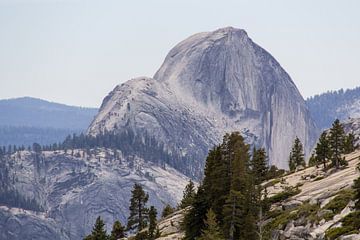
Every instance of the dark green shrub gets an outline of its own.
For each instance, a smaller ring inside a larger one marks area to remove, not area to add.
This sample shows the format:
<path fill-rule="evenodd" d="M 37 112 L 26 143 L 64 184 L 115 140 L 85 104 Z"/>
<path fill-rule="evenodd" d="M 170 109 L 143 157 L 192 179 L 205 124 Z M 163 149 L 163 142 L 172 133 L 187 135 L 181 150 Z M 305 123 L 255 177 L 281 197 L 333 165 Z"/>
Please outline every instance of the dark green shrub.
<path fill-rule="evenodd" d="M 314 181 L 318 181 L 324 179 L 326 177 L 322 176 L 319 176 L 315 178 Z"/>
<path fill-rule="evenodd" d="M 281 182 L 281 179 L 279 178 L 272 180 L 262 186 L 265 188 L 266 188 L 276 185 L 277 183 Z"/>
<path fill-rule="evenodd" d="M 301 190 L 297 188 L 293 188 L 291 187 L 284 190 L 284 191 L 277 194 L 269 198 L 268 201 L 271 204 L 283 201 L 287 199 L 300 193 L 301 191 Z"/>
<path fill-rule="evenodd" d="M 347 235 L 355 233 L 358 233 L 360 228 L 360 211 L 356 211 L 351 213 L 346 216 L 341 220 L 342 224 L 342 227 L 333 228 L 326 231 L 326 238 L 330 240 L 336 239 L 341 236 L 343 235 Z"/>
<path fill-rule="evenodd" d="M 344 217 L 341 221 L 343 226 L 350 226 L 354 230 L 360 229 L 360 211 L 356 211 L 354 212 L 353 212 Z"/>
<path fill-rule="evenodd" d="M 325 209 L 333 211 L 334 215 L 335 215 L 341 212 L 346 206 L 349 202 L 349 201 L 353 199 L 354 195 L 354 191 L 350 189 L 345 189 L 347 190 L 343 190 L 338 193 L 337 196 L 324 206 L 324 210 Z"/>
<path fill-rule="evenodd" d="M 317 213 L 320 208 L 320 206 L 316 204 L 311 204 L 307 202 L 298 207 L 298 211 L 296 213 L 297 217 L 296 218 L 298 219 L 302 217 L 304 217 L 308 220 L 313 223 L 318 221 Z"/>
<path fill-rule="evenodd" d="M 335 227 L 337 228 L 332 228 L 327 230 L 325 234 L 326 238 L 326 239 L 330 240 L 334 240 L 343 235 L 351 231 L 352 229 L 348 227 Z"/>

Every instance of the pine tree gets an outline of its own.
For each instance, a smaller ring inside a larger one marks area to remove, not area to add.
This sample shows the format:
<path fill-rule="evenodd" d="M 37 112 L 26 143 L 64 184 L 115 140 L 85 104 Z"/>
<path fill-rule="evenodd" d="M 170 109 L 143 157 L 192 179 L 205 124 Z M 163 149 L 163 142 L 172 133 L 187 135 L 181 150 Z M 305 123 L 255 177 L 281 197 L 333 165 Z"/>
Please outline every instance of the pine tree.
<path fill-rule="evenodd" d="M 327 134 L 326 132 L 323 132 L 320 137 L 315 149 L 316 157 L 316 162 L 319 164 L 323 164 L 325 170 L 326 166 L 326 161 L 330 159 L 331 157 L 331 150 Z"/>
<path fill-rule="evenodd" d="M 121 222 L 117 220 L 117 221 L 114 222 L 111 233 L 109 240 L 116 240 L 120 239 L 125 238 L 126 234 L 125 236 L 125 228 L 121 223 Z"/>
<path fill-rule="evenodd" d="M 216 219 L 216 216 L 213 210 L 211 209 L 209 209 L 206 215 L 205 226 L 204 231 L 203 229 L 201 236 L 197 239 L 200 240 L 225 240 L 223 236 L 219 226 Z"/>
<path fill-rule="evenodd" d="M 183 197 L 180 204 L 180 208 L 183 209 L 191 205 L 193 201 L 195 194 L 195 186 L 191 179 L 188 184 L 186 186 L 183 192 Z"/>
<path fill-rule="evenodd" d="M 252 161 L 251 163 L 253 176 L 255 180 L 255 184 L 257 185 L 264 181 L 265 180 L 269 169 L 267 164 L 267 160 L 266 153 L 265 149 L 263 148 L 258 149 L 258 151 L 255 147 L 253 150 L 253 154 Z"/>
<path fill-rule="evenodd" d="M 245 144 L 243 138 L 240 134 L 237 133 L 231 134 L 228 148 L 230 157 L 230 177 L 231 181 L 230 186 L 230 192 L 223 210 L 224 218 L 224 226 L 227 231 L 226 236 L 229 240 L 244 238 L 248 231 L 248 229 L 252 229 L 252 226 L 245 226 L 246 224 L 248 209 L 250 203 L 252 199 L 253 183 L 249 175 L 250 158 L 249 153 L 249 145 Z"/>
<path fill-rule="evenodd" d="M 330 129 L 329 140 L 330 147 L 332 155 L 331 154 L 332 165 L 336 167 L 338 169 L 341 165 L 346 163 L 342 157 L 342 155 L 345 151 L 344 152 L 345 134 L 344 129 L 342 125 L 338 119 L 336 119 L 332 125 L 332 128 Z"/>
<path fill-rule="evenodd" d="M 355 143 L 355 135 L 351 133 L 350 133 L 345 137 L 344 148 L 344 153 L 347 154 L 354 152 L 356 148 Z"/>
<path fill-rule="evenodd" d="M 241 193 L 240 191 L 231 190 L 226 202 L 223 212 L 224 218 L 224 226 L 227 231 L 227 236 L 229 240 L 231 240 L 238 239 L 239 235 L 239 231 L 242 224 L 243 217 L 244 211 L 243 207 L 244 205 L 244 197 Z"/>
<path fill-rule="evenodd" d="M 205 219 L 206 215 L 207 212 L 209 208 L 209 204 L 206 198 L 206 195 L 203 186 L 200 185 L 198 188 L 191 208 L 184 218 L 183 227 L 185 231 L 185 235 L 184 240 L 193 240 L 200 236 L 201 232 L 205 225 L 203 219 Z"/>
<path fill-rule="evenodd" d="M 249 145 L 245 144 L 244 139 L 238 132 L 225 135 L 222 144 L 213 148 L 210 152 L 206 160 L 203 183 L 198 189 L 191 208 L 184 218 L 185 240 L 192 240 L 200 237 L 206 226 L 205 221 L 208 210 L 211 209 L 215 214 L 217 223 L 226 239 L 243 239 L 248 238 L 255 239 L 257 227 L 256 222 L 258 216 L 260 201 L 260 195 L 261 187 L 255 184 L 256 180 L 253 176 L 252 165 L 250 161 L 249 149 Z M 263 153 L 261 159 L 266 159 Z"/>
<path fill-rule="evenodd" d="M 295 171 L 298 166 L 303 166 L 304 168 L 306 164 L 304 158 L 303 146 L 299 138 L 297 137 L 296 136 L 289 158 L 289 167 L 291 171 Z"/>
<path fill-rule="evenodd" d="M 132 196 L 130 200 L 130 205 L 129 209 L 130 211 L 130 215 L 128 219 L 127 229 L 131 231 L 137 229 L 137 232 L 139 232 L 147 226 L 148 220 L 148 213 L 149 211 L 146 205 L 149 196 L 143 190 L 142 186 L 138 184 L 135 183 L 132 192 Z"/>
<path fill-rule="evenodd" d="M 225 204 L 228 195 L 230 191 L 230 156 L 229 152 L 230 142 L 230 136 L 228 133 L 224 138 L 222 145 L 214 148 L 210 151 L 208 156 L 206 162 L 204 173 L 203 186 L 207 201 L 209 206 L 215 213 L 217 217 L 219 223 L 222 224 L 223 220 L 223 207 Z"/>
<path fill-rule="evenodd" d="M 175 210 L 171 205 L 167 204 L 164 208 L 162 212 L 162 218 L 164 218 L 175 212 Z"/>
<path fill-rule="evenodd" d="M 92 231 L 91 235 L 86 236 L 84 239 L 85 240 L 107 240 L 108 238 L 107 234 L 105 228 L 104 230 L 105 224 L 103 220 L 102 220 L 100 216 L 96 219 L 96 221 L 92 230 Z"/>
<path fill-rule="evenodd" d="M 318 167 L 318 161 L 316 157 L 316 154 L 314 153 L 312 153 L 309 159 L 308 166 L 310 167 L 314 166 Z"/>
<path fill-rule="evenodd" d="M 260 149 L 258 150 L 254 149 L 253 154 L 251 173 L 249 182 L 250 184 L 248 188 L 250 188 L 250 198 L 247 203 L 248 212 L 245 218 L 245 225 L 249 226 L 247 233 L 244 237 L 247 239 L 261 239 L 264 235 L 265 220 L 265 216 L 270 207 L 267 196 L 267 191 L 265 187 L 264 192 L 261 183 L 266 180 L 269 174 L 269 169 L 267 165 L 266 158 L 266 153 L 264 149 Z M 263 193 L 263 198 L 262 197 L 262 191 Z"/>
<path fill-rule="evenodd" d="M 148 235 L 149 240 L 154 240 L 156 235 L 156 230 L 157 224 L 156 225 L 157 218 L 156 220 L 157 215 L 157 211 L 155 207 L 153 206 L 151 206 L 149 212 L 149 222 Z"/>

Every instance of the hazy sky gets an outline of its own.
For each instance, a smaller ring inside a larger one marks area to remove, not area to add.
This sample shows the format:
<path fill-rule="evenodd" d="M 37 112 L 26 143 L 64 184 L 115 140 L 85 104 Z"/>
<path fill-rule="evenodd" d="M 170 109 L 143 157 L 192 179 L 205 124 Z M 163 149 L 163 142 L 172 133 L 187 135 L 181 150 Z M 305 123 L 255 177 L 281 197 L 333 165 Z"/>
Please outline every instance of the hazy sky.
<path fill-rule="evenodd" d="M 221 27 L 230 26 L 245 29 L 250 37 L 273 55 L 290 75 L 304 97 L 330 90 L 360 86 L 359 72 L 360 68 L 360 1 L 302 0 L 297 1 L 281 0 L 248 1 L 172 0 L 112 0 L 0 0 L 0 99 L 24 96 L 30 96 L 73 105 L 90 106 L 98 107 L 107 93 L 120 83 L 137 76 L 152 76 L 160 66 L 167 53 L 175 44 L 194 33 L 214 30 Z"/>

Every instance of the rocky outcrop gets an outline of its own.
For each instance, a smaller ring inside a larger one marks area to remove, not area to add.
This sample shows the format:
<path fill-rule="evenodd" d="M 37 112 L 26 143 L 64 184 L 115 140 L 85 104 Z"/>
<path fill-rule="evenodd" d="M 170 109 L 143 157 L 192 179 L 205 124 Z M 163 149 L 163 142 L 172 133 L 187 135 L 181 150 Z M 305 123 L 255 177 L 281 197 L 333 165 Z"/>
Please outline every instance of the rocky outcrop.
<path fill-rule="evenodd" d="M 351 235 L 342 236 L 341 235 L 340 240 L 360 240 L 360 234 L 349 234 Z"/>
<path fill-rule="evenodd" d="M 149 206 L 154 205 L 160 213 L 164 205 L 168 203 L 175 206 L 182 196 L 182 192 L 189 179 L 169 166 L 161 167 L 134 156 L 130 158 L 124 158 L 120 152 L 114 154 L 113 150 L 105 149 L 93 149 L 86 151 L 81 150 L 67 151 L 43 152 L 39 154 L 26 151 L 17 152 L 10 157 L 6 157 L 1 160 L 0 174 L 1 184 L 0 190 L 7 189 L 7 192 L 18 192 L 23 199 L 30 199 L 34 201 L 19 208 L 9 207 L 0 207 L 0 239 L 77 239 L 81 239 L 90 232 L 97 216 L 101 216 L 107 224 L 108 232 L 116 219 L 125 224 L 128 216 L 128 206 L 132 188 L 134 183 L 140 183 L 150 195 Z M 36 211 L 24 210 L 24 208 L 35 208 L 38 204 L 42 208 Z"/>
<path fill-rule="evenodd" d="M 61 229 L 53 219 L 46 217 L 44 213 L 38 213 L 17 208 L 9 208 L 1 205 L 0 210 L 0 239 L 29 239 L 46 240 L 50 239 L 59 240 L 68 240 L 70 239 L 63 229 Z"/>
<path fill-rule="evenodd" d="M 315 167 L 309 167 L 305 169 L 283 177 L 280 181 L 273 185 L 269 184 L 273 180 L 263 184 L 268 186 L 267 190 L 270 197 L 285 191 L 290 188 L 299 188 L 299 193 L 281 202 L 273 204 L 271 209 L 277 211 L 283 211 L 284 216 L 292 216 L 288 222 L 283 226 L 273 231 L 273 239 L 325 239 L 325 235 L 326 231 L 332 228 L 341 226 L 341 220 L 350 213 L 354 211 L 354 203 L 349 197 L 348 201 L 338 213 L 334 213 L 333 211 L 326 209 L 327 204 L 332 201 L 344 191 L 350 189 L 355 179 L 359 177 L 359 172 L 357 168 L 360 161 L 360 151 L 355 152 L 345 156 L 349 166 L 342 169 L 335 171 L 335 169 L 324 171 L 323 166 Z M 340 239 L 356 239 L 357 235 L 350 236 L 344 236 Z M 297 212 L 301 212 L 300 217 L 296 217 Z M 330 215 L 332 217 L 325 217 Z"/>
<path fill-rule="evenodd" d="M 184 216 L 188 210 L 189 209 L 183 209 L 178 211 L 177 211 L 169 216 L 165 217 L 167 218 L 162 219 L 158 222 L 158 226 L 160 231 L 160 237 L 156 239 L 158 240 L 178 240 L 183 239 L 184 235 L 184 233 L 181 228 L 181 224 L 183 220 Z"/>
<path fill-rule="evenodd" d="M 302 97 L 289 76 L 271 55 L 252 41 L 244 30 L 229 27 L 210 32 L 196 34 L 181 42 L 170 51 L 161 67 L 154 76 L 154 79 L 144 77 L 131 80 L 117 87 L 105 98 L 98 114 L 88 130 L 88 134 L 94 135 L 107 131 L 116 132 L 131 131 L 138 135 L 149 135 L 154 137 L 172 157 L 171 165 L 190 176 L 197 176 L 202 171 L 205 157 L 209 149 L 220 142 L 226 132 L 239 131 L 247 137 L 248 142 L 266 148 L 271 163 L 281 168 L 288 168 L 288 154 L 294 139 L 297 135 L 304 144 L 306 153 L 310 152 L 317 134 L 316 128 L 310 117 Z"/>
<path fill-rule="evenodd" d="M 294 203 L 303 202 L 310 201 L 317 204 L 324 205 L 323 202 L 335 195 L 340 190 L 349 188 L 352 186 L 353 182 L 359 175 L 357 168 L 359 162 L 360 150 L 346 156 L 349 165 L 344 169 L 337 171 L 332 170 L 324 171 L 322 166 L 316 167 L 309 167 L 305 169 L 283 177 L 279 183 L 267 187 L 268 195 L 270 197 L 279 193 L 290 187 L 297 187 L 301 192 L 291 198 L 286 202 L 280 204 L 290 205 Z M 265 186 L 268 183 L 264 183 Z"/>

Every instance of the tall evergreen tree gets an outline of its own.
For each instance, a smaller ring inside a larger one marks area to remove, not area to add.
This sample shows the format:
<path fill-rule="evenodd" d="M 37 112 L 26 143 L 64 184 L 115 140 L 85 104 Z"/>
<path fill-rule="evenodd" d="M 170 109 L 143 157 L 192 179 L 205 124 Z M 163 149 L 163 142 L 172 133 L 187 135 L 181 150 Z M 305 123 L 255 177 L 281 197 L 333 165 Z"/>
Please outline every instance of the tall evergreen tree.
<path fill-rule="evenodd" d="M 91 235 L 88 235 L 88 236 L 83 239 L 85 240 L 107 240 L 108 238 L 107 234 L 105 228 L 104 230 L 105 224 L 103 220 L 102 220 L 100 216 L 96 219 L 96 221 L 92 230 L 92 231 Z"/>
<path fill-rule="evenodd" d="M 203 229 L 201 236 L 196 240 L 225 240 L 225 238 L 223 236 L 219 226 L 217 222 L 216 216 L 213 210 L 211 209 L 209 209 L 206 215 L 205 226 L 204 231 Z"/>
<path fill-rule="evenodd" d="M 257 238 L 255 239 L 261 240 L 265 238 L 265 228 L 267 221 L 266 216 L 271 207 L 268 198 L 268 193 L 266 187 L 263 192 L 263 197 L 261 200 L 261 195 L 259 195 L 260 199 L 260 204 L 258 213 L 257 224 L 257 229 L 256 234 L 257 232 Z"/>
<path fill-rule="evenodd" d="M 125 228 L 121 223 L 121 222 L 117 220 L 117 221 L 114 222 L 111 233 L 109 240 L 116 240 L 120 239 L 125 238 L 126 234 L 125 236 Z"/>
<path fill-rule="evenodd" d="M 262 182 L 266 179 L 269 168 L 268 168 L 266 152 L 264 148 L 261 148 L 257 150 L 255 147 L 253 150 L 253 153 L 252 160 L 251 164 L 253 176 L 255 180 L 255 184 L 259 184 Z"/>
<path fill-rule="evenodd" d="M 209 153 L 206 162 L 204 173 L 204 179 L 196 194 L 191 208 L 184 218 L 185 236 L 185 240 L 193 240 L 199 237 L 205 229 L 204 221 L 206 218 L 206 214 L 211 208 L 215 215 L 221 230 L 226 239 L 237 239 L 256 238 L 256 222 L 259 210 L 259 193 L 261 188 L 256 186 L 252 170 L 252 162 L 250 164 L 249 145 L 245 144 L 243 137 L 237 132 L 225 135 L 222 144 L 213 148 Z"/>
<path fill-rule="evenodd" d="M 185 214 L 183 225 L 185 231 L 185 235 L 184 240 L 193 240 L 200 236 L 201 232 L 205 225 L 203 220 L 204 220 L 207 212 L 209 208 L 209 204 L 204 190 L 204 187 L 200 185 L 197 190 L 192 206 L 192 207 L 186 215 Z"/>
<path fill-rule="evenodd" d="M 337 168 L 341 167 L 339 166 L 346 163 L 342 157 L 342 153 L 343 155 L 345 151 L 344 147 L 345 139 L 345 134 L 344 129 L 342 125 L 338 119 L 336 119 L 332 125 L 332 128 L 330 129 L 329 140 L 332 156 L 331 155 L 332 164 Z"/>
<path fill-rule="evenodd" d="M 330 159 L 331 157 L 331 150 L 328 138 L 327 133 L 324 131 L 321 135 L 315 149 L 316 157 L 316 162 L 319 164 L 323 164 L 324 168 L 326 168 L 326 161 Z"/>
<path fill-rule="evenodd" d="M 249 210 L 249 205 L 253 199 L 253 182 L 249 173 L 250 160 L 249 151 L 249 145 L 245 144 L 243 137 L 240 134 L 236 133 L 230 136 L 230 141 L 228 146 L 230 158 L 230 177 L 231 181 L 230 186 L 230 192 L 228 195 L 226 203 L 223 209 L 224 217 L 224 226 L 228 232 L 224 235 L 231 240 L 236 239 L 245 239 L 247 234 L 253 234 L 248 231 L 253 229 L 253 221 L 249 227 L 247 220 L 251 218 L 248 214 Z"/>
<path fill-rule="evenodd" d="M 148 230 L 149 240 L 154 240 L 156 236 L 156 232 L 157 224 L 156 225 L 157 218 L 156 220 L 157 215 L 157 211 L 155 207 L 153 206 L 151 206 L 149 212 L 149 226 Z"/>
<path fill-rule="evenodd" d="M 222 224 L 223 220 L 223 207 L 225 203 L 230 190 L 230 174 L 229 172 L 231 168 L 229 164 L 230 164 L 230 156 L 229 151 L 230 143 L 230 136 L 228 133 L 224 138 L 222 145 L 216 147 L 211 151 L 210 151 L 208 156 L 206 162 L 204 173 L 203 187 L 206 194 L 206 199 L 209 205 L 209 208 L 212 208 L 216 215 L 219 223 Z"/>
<path fill-rule="evenodd" d="M 194 199 L 195 193 L 195 186 L 191 179 L 188 184 L 186 186 L 183 192 L 183 197 L 180 204 L 180 208 L 183 209 L 191 205 Z"/>
<path fill-rule="evenodd" d="M 304 168 L 306 164 L 304 159 L 304 155 L 303 146 L 299 138 L 297 136 L 294 141 L 293 145 L 289 158 L 289 167 L 291 171 L 293 171 L 299 166 L 303 166 Z"/>
<path fill-rule="evenodd" d="M 243 208 L 244 206 L 245 198 L 241 192 L 239 191 L 231 190 L 223 210 L 224 218 L 224 226 L 226 231 L 225 233 L 228 239 L 231 240 L 238 239 L 239 237 L 240 231 L 242 224 L 243 217 L 245 212 Z"/>
<path fill-rule="evenodd" d="M 309 159 L 308 166 L 310 167 L 314 166 L 318 167 L 319 163 L 318 165 L 318 160 L 317 160 L 315 152 L 313 152 L 310 157 Z"/>
<path fill-rule="evenodd" d="M 244 237 L 251 239 L 260 239 L 264 236 L 265 218 L 266 214 L 270 207 L 267 196 L 267 192 L 266 187 L 264 190 L 261 183 L 268 178 L 269 173 L 269 169 L 267 165 L 266 157 L 266 153 L 264 149 L 260 149 L 258 150 L 254 149 L 253 154 L 251 174 L 252 184 L 251 196 L 250 201 L 248 205 L 249 210 L 245 220 L 246 223 L 249 227 L 248 235 Z M 262 196 L 263 194 L 263 200 Z"/>
<path fill-rule="evenodd" d="M 137 233 L 143 229 L 147 226 L 149 215 L 148 217 L 149 210 L 146 206 L 147 200 L 148 202 L 148 197 L 149 197 L 147 193 L 145 193 L 141 185 L 135 183 L 132 192 L 132 196 L 130 200 L 130 205 L 129 209 L 130 211 L 130 215 L 128 219 L 127 229 L 131 231 L 137 229 Z"/>

